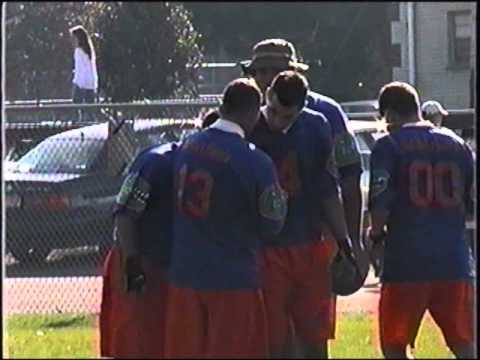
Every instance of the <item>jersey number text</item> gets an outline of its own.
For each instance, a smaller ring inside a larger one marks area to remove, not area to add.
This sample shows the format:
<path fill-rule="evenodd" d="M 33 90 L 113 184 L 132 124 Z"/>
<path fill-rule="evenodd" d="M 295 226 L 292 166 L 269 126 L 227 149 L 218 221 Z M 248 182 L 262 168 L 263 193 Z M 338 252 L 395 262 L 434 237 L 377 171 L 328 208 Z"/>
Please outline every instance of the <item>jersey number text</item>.
<path fill-rule="evenodd" d="M 409 168 L 409 177 L 410 181 L 409 196 L 412 203 L 417 207 L 438 207 L 445 208 L 454 207 L 460 205 L 462 200 L 462 188 L 463 190 L 461 175 L 459 167 L 454 162 L 440 162 L 434 165 L 425 161 L 413 161 Z"/>
<path fill-rule="evenodd" d="M 212 191 L 214 181 L 211 175 L 207 172 L 203 170 L 196 170 L 189 173 L 187 165 L 183 165 L 179 173 L 179 179 L 177 195 L 177 205 L 179 212 L 197 218 L 203 218 L 207 217 L 209 212 L 211 191 Z"/>

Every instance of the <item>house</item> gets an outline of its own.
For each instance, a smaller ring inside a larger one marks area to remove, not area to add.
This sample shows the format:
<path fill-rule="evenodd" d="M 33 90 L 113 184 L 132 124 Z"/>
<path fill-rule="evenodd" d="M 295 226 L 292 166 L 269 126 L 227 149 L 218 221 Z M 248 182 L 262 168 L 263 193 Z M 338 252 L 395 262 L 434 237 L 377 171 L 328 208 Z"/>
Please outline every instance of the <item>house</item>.
<path fill-rule="evenodd" d="M 405 81 L 415 86 L 418 90 L 422 101 L 433 99 L 439 101 L 448 109 L 474 108 L 474 101 L 476 66 L 476 2 L 399 2 L 398 7 L 398 19 L 391 23 L 391 36 L 393 48 L 397 47 L 400 60 L 397 67 L 393 67 L 392 80 Z"/>

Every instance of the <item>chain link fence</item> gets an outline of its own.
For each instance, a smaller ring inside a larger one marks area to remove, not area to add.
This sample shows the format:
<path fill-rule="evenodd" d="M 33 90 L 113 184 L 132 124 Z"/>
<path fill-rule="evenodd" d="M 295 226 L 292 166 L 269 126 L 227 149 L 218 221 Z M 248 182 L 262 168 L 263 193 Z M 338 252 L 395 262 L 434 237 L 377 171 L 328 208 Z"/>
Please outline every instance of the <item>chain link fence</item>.
<path fill-rule="evenodd" d="M 112 206 L 131 162 L 141 150 L 153 145 L 183 140 L 188 135 L 198 130 L 199 120 L 204 112 L 218 104 L 218 97 L 200 100 L 168 100 L 142 104 L 92 104 L 76 105 L 63 101 L 38 104 L 24 103 L 7 104 L 6 108 L 5 141 L 6 155 L 3 162 L 5 189 L 6 226 L 5 237 L 5 313 L 95 313 L 99 311 L 102 265 L 105 256 L 112 244 Z"/>
<path fill-rule="evenodd" d="M 5 261 L 6 268 L 4 313 L 8 315 L 16 313 L 99 313 L 102 283 L 101 277 L 103 260 L 112 243 L 112 206 L 131 162 L 140 151 L 148 146 L 182 140 L 197 130 L 203 113 L 219 104 L 219 98 L 213 97 L 200 100 L 166 100 L 147 103 L 73 105 L 67 100 L 37 103 L 19 102 L 6 104 L 6 156 L 3 160 L 3 177 L 5 184 Z M 473 110 L 451 112 L 447 125 L 462 132 L 473 139 Z M 351 119 L 373 120 L 377 114 L 369 113 L 348 114 Z"/>

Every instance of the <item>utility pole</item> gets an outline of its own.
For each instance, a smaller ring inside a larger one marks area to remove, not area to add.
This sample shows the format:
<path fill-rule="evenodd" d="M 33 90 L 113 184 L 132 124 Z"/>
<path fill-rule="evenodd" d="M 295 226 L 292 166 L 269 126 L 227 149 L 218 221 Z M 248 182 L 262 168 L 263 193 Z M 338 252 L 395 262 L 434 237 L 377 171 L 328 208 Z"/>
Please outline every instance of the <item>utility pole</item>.
<path fill-rule="evenodd" d="M 415 86 L 416 79 L 415 62 L 415 21 L 414 10 L 415 2 L 407 2 L 407 23 L 408 45 L 408 77 L 409 83 L 413 86 Z"/>
<path fill-rule="evenodd" d="M 476 10 L 477 6 L 475 1 L 472 4 L 472 27 L 471 44 L 470 67 L 470 108 L 476 108 L 476 43 L 477 21 Z"/>

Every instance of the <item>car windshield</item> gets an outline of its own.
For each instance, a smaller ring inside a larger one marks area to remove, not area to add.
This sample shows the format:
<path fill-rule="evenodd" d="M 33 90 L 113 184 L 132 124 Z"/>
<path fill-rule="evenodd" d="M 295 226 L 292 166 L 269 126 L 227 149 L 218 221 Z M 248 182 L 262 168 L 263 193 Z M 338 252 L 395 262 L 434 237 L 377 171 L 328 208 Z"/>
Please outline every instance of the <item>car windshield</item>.
<path fill-rule="evenodd" d="M 90 139 L 60 138 L 52 138 L 42 142 L 23 156 L 18 162 L 15 171 L 25 173 L 63 173 L 80 174 L 86 172 L 94 161 L 101 150 L 103 141 L 98 139 Z"/>

